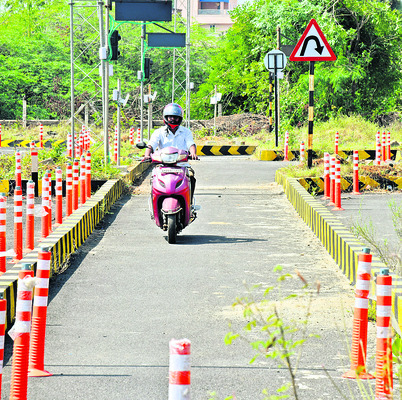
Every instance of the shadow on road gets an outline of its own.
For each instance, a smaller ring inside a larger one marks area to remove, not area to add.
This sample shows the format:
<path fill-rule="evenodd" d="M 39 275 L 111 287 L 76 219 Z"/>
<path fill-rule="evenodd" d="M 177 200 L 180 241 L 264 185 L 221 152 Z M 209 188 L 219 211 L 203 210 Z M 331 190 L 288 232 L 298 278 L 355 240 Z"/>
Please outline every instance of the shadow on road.
<path fill-rule="evenodd" d="M 217 235 L 191 235 L 186 236 L 178 236 L 176 245 L 194 245 L 217 244 L 235 244 L 257 242 L 266 242 L 266 239 L 261 239 L 241 237 L 229 237 Z"/>

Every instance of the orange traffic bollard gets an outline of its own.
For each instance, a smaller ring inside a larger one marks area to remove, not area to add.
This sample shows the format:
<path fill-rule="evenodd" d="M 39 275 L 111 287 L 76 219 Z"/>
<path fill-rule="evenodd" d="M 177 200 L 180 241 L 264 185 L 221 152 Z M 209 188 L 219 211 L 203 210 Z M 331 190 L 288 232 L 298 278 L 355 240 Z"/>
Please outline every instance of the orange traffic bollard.
<path fill-rule="evenodd" d="M 0 193 L 0 275 L 6 272 L 6 216 L 7 198 L 5 194 L 6 193 Z"/>
<path fill-rule="evenodd" d="M 58 225 L 62 224 L 63 218 L 63 206 L 62 185 L 62 172 L 61 168 L 57 167 L 56 172 L 56 183 L 55 187 L 56 203 L 56 224 Z"/>
<path fill-rule="evenodd" d="M 373 379 L 374 377 L 370 374 L 366 372 L 367 346 L 368 314 L 368 306 L 369 302 L 368 298 L 369 294 L 371 275 L 371 270 L 372 256 L 369 248 L 363 248 L 362 253 L 359 254 L 358 262 L 357 279 L 355 294 L 355 300 L 353 326 L 351 356 L 351 367 L 349 371 L 343 375 L 344 378 L 357 379 Z"/>
<path fill-rule="evenodd" d="M 11 334 L 14 340 L 12 366 L 10 400 L 27 400 L 28 375 L 29 355 L 30 338 L 31 318 L 32 295 L 33 283 L 32 279 L 33 277 L 33 272 L 30 264 L 22 264 L 22 268 L 18 277 L 18 288 L 16 306 L 16 320 Z"/>
<path fill-rule="evenodd" d="M 74 160 L 73 165 L 73 209 L 74 211 L 78 209 L 79 203 L 79 198 L 78 194 L 79 190 L 79 162 L 78 160 Z"/>
<path fill-rule="evenodd" d="M 130 145 L 134 145 L 134 127 L 131 127 L 129 133 L 129 137 Z"/>
<path fill-rule="evenodd" d="M 301 164 L 305 162 L 305 143 L 302 141 L 300 144 L 300 158 L 299 156 L 300 162 Z"/>
<path fill-rule="evenodd" d="M 288 156 L 289 137 L 289 133 L 287 130 L 285 133 L 285 137 L 284 154 L 284 161 L 289 161 Z"/>
<path fill-rule="evenodd" d="M 22 178 L 21 159 L 21 154 L 18 150 L 15 154 L 15 161 L 16 165 L 15 174 L 15 180 L 16 184 L 14 185 L 21 187 L 22 189 Z"/>
<path fill-rule="evenodd" d="M 335 135 L 335 154 L 338 155 L 339 145 L 339 132 L 336 132 Z"/>
<path fill-rule="evenodd" d="M 386 154 L 387 152 L 386 161 L 391 161 L 391 134 L 388 130 L 387 137 L 387 149 Z"/>
<path fill-rule="evenodd" d="M 169 393 L 168 400 L 185 400 L 190 399 L 190 384 L 191 378 L 190 365 L 191 343 L 188 339 L 176 340 L 172 339 L 169 343 L 170 354 L 169 363 Z"/>
<path fill-rule="evenodd" d="M 329 205 L 335 205 L 335 170 L 336 158 L 333 156 L 331 156 L 330 159 L 330 200 L 328 204 Z"/>
<path fill-rule="evenodd" d="M 47 173 L 45 173 L 42 178 L 42 203 L 41 224 L 41 239 L 42 239 L 46 238 L 49 234 L 49 226 L 48 219 L 49 215 L 48 211 L 49 199 L 48 200 L 49 192 L 48 185 L 49 185 Z"/>
<path fill-rule="evenodd" d="M 341 185 L 341 167 L 340 160 L 336 159 L 335 176 L 335 206 L 332 210 L 344 210 L 341 206 L 341 190 L 342 192 Z"/>
<path fill-rule="evenodd" d="M 88 150 L 86 156 L 86 197 L 89 198 L 91 197 L 91 154 Z"/>
<path fill-rule="evenodd" d="M 70 131 L 67 135 L 67 157 L 72 157 L 72 135 Z"/>
<path fill-rule="evenodd" d="M 66 167 L 66 215 L 67 217 L 72 214 L 73 208 L 73 177 L 72 166 L 69 162 Z"/>
<path fill-rule="evenodd" d="M 141 130 L 139 127 L 137 130 L 137 137 L 136 142 L 139 143 L 141 142 Z"/>
<path fill-rule="evenodd" d="M 360 195 L 359 186 L 359 166 L 358 168 L 359 162 L 359 155 L 357 150 L 354 150 L 353 153 L 353 194 L 358 195 Z"/>
<path fill-rule="evenodd" d="M 23 258 L 23 223 L 22 218 L 23 220 L 22 210 L 23 206 L 22 205 L 22 192 L 21 187 L 17 186 L 14 192 L 14 251 L 15 255 L 13 261 L 11 262 L 16 263 Z"/>
<path fill-rule="evenodd" d="M 377 330 L 376 353 L 376 377 L 375 400 L 386 400 L 391 398 L 393 387 L 392 351 L 392 343 L 390 321 L 392 305 L 392 276 L 389 275 L 389 269 L 382 269 L 380 273 L 377 277 Z"/>
<path fill-rule="evenodd" d="M 324 153 L 324 197 L 328 199 L 330 198 L 331 185 L 330 170 L 330 157 L 329 153 Z"/>
<path fill-rule="evenodd" d="M 376 139 L 376 150 L 375 161 L 374 165 L 381 165 L 381 145 L 380 136 L 380 132 L 377 132 Z"/>
<path fill-rule="evenodd" d="M 0 292 L 0 397 L 1 399 L 2 377 L 2 372 L 4 361 L 4 345 L 5 340 L 6 318 L 7 302 L 4 298 L 4 294 Z"/>
<path fill-rule="evenodd" d="M 48 178 L 48 188 L 49 192 L 48 199 L 48 217 L 49 231 L 49 235 L 52 231 L 52 184 L 51 173 L 50 171 L 46 171 Z"/>
<path fill-rule="evenodd" d="M 29 368 L 28 377 L 38 377 L 51 376 L 52 374 L 44 369 L 44 363 L 45 341 L 46 329 L 47 311 L 49 284 L 50 270 L 51 252 L 48 247 L 44 247 L 39 250 L 38 255 L 36 277 L 38 281 L 35 287 L 34 292 L 31 337 L 30 349 Z"/>
<path fill-rule="evenodd" d="M 35 184 L 31 179 L 27 184 L 27 189 L 26 212 L 26 251 L 28 252 L 34 249 L 35 245 L 34 236 L 34 222 L 35 218 L 34 214 L 35 202 Z"/>
<path fill-rule="evenodd" d="M 81 202 L 80 200 L 81 205 L 84 205 L 86 201 L 86 159 L 84 153 L 81 157 L 80 162 L 80 196 Z"/>
<path fill-rule="evenodd" d="M 40 126 L 39 139 L 40 144 L 40 148 L 42 149 L 44 148 L 43 141 L 43 125 L 41 122 Z"/>

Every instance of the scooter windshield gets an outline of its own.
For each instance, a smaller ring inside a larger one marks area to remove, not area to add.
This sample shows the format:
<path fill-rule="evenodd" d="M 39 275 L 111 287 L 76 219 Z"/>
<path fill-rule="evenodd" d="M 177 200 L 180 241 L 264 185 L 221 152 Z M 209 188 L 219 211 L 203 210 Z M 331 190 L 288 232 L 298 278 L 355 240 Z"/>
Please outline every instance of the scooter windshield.
<path fill-rule="evenodd" d="M 165 154 L 167 153 L 162 153 L 161 156 L 161 161 L 166 164 L 173 164 L 177 163 L 179 157 L 178 153 L 171 153 Z"/>

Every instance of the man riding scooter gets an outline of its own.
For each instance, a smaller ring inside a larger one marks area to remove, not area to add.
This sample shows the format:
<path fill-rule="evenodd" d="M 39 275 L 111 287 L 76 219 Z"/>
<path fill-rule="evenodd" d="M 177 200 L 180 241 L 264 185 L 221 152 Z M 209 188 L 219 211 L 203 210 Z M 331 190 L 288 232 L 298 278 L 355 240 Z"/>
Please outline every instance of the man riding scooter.
<path fill-rule="evenodd" d="M 143 161 L 147 161 L 150 160 L 150 155 L 157 149 L 162 149 L 166 147 L 174 147 L 182 150 L 189 151 L 189 159 L 197 160 L 196 147 L 191 131 L 187 128 L 180 126 L 183 119 L 183 111 L 180 105 L 173 103 L 164 106 L 163 115 L 164 126 L 154 131 L 147 145 Z M 196 180 L 194 175 L 194 171 L 189 165 L 188 168 L 191 185 L 191 200 L 192 202 Z"/>

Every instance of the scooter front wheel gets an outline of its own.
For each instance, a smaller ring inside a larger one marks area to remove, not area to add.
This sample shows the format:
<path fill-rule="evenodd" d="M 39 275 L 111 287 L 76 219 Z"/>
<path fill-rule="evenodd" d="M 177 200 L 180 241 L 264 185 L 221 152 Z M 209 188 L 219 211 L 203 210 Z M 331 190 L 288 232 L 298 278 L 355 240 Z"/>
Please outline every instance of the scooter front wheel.
<path fill-rule="evenodd" d="M 176 226 L 176 216 L 175 214 L 171 214 L 167 216 L 168 228 L 167 233 L 168 231 L 168 243 L 171 244 L 175 244 L 176 242 L 177 231 Z"/>

